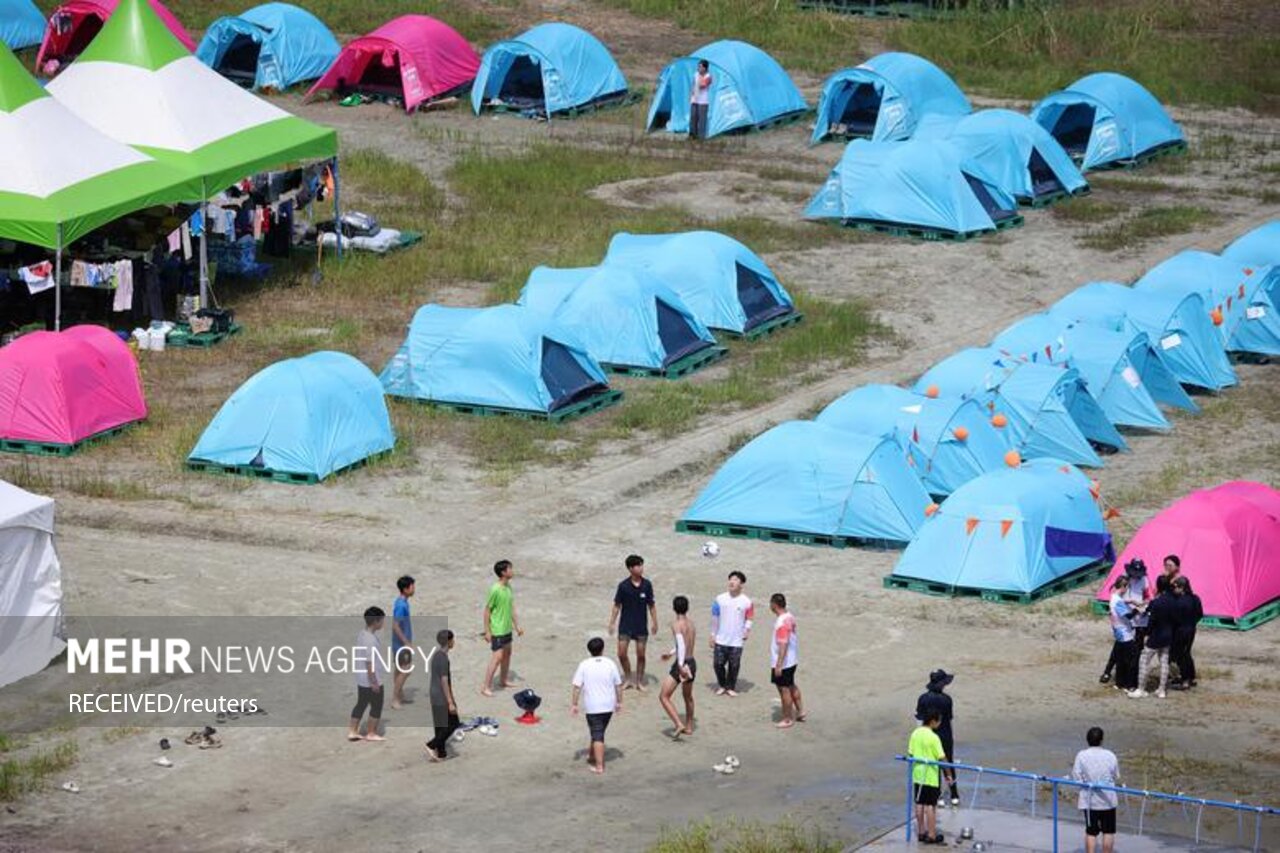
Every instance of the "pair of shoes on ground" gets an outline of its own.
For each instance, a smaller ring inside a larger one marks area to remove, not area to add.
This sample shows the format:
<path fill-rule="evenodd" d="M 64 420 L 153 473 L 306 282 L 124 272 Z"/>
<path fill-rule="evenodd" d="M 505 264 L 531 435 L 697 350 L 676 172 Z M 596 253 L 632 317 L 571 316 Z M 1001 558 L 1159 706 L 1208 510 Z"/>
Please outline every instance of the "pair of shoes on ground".
<path fill-rule="evenodd" d="M 946 843 L 943 833 L 937 832 L 934 836 L 930 837 L 922 835 L 919 838 L 919 843 L 923 845 L 927 844 L 932 845 L 941 845 Z"/>
<path fill-rule="evenodd" d="M 1140 688 L 1128 692 L 1128 696 L 1131 698 L 1143 698 L 1152 695 L 1152 694 Z M 1158 690 L 1153 694 L 1158 698 L 1162 699 L 1166 698 L 1166 692 L 1163 690 Z"/>
<path fill-rule="evenodd" d="M 713 766 L 713 771 L 726 775 L 730 775 L 734 774 L 741 764 L 740 760 L 736 756 L 730 755 L 725 758 L 723 762 Z"/>

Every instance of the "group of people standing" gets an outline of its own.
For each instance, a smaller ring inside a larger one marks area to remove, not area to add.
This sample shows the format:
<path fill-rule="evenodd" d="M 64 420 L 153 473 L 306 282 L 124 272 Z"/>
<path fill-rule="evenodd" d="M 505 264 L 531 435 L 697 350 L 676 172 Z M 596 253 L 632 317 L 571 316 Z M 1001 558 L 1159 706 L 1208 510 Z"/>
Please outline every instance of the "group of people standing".
<path fill-rule="evenodd" d="M 1113 584 L 1109 602 L 1110 622 L 1113 634 L 1113 644 L 1109 658 L 1100 679 L 1100 683 L 1110 683 L 1134 698 L 1147 697 L 1151 670 L 1158 667 L 1159 678 L 1155 696 L 1165 698 L 1167 689 L 1186 690 L 1197 684 L 1193 647 L 1198 623 L 1204 614 L 1202 604 L 1182 570 L 1180 558 L 1171 554 L 1163 560 L 1163 572 L 1151 583 L 1145 563 L 1140 559 L 1131 560 Z M 1177 669 L 1176 677 L 1170 682 L 1171 665 Z"/>
<path fill-rule="evenodd" d="M 588 657 L 579 664 L 572 680 L 571 713 L 586 715 L 590 739 L 588 762 L 593 772 L 604 773 L 604 736 L 613 715 L 621 712 L 624 691 L 646 692 L 646 642 L 660 630 L 652 581 L 644 576 L 644 559 L 634 553 L 624 560 L 628 575 L 616 587 L 608 628 L 609 635 L 617 633 L 617 661 L 604 657 L 605 639 L 595 636 L 587 643 Z M 715 696 L 737 697 L 742 654 L 752 630 L 755 606 L 743 590 L 746 575 L 736 570 L 729 573 L 726 591 L 716 596 L 711 607 L 709 648 L 716 677 Z M 697 629 L 689 616 L 690 601 L 680 594 L 672 599 L 672 648 L 660 656 L 671 664 L 659 684 L 659 703 L 674 726 L 673 739 L 694 734 Z M 382 741 L 380 728 L 386 675 L 379 634 L 386 622 L 386 612 L 372 606 L 364 612 L 364 627 L 358 634 L 355 647 L 357 699 L 350 716 L 347 736 L 350 741 Z M 489 589 L 483 612 L 483 636 L 491 652 L 479 694 L 492 697 L 494 687 L 515 687 L 510 669 L 514 637 L 522 635 L 511 586 L 515 568 L 508 559 L 494 564 L 495 581 Z M 796 683 L 798 640 L 796 621 L 782 592 L 771 595 L 769 608 L 775 618 L 770 649 L 770 681 L 777 687 L 783 711 L 776 727 L 785 730 L 806 719 L 801 692 Z M 446 744 L 461 724 L 449 657 L 456 641 L 452 630 L 441 629 L 425 663 L 435 736 L 424 747 L 431 762 L 447 758 Z M 398 596 L 392 608 L 391 656 L 394 666 L 391 706 L 395 710 L 405 705 L 404 686 L 415 666 L 410 602 L 416 591 L 415 579 L 406 575 L 397 580 Z M 683 700 L 683 716 L 674 699 L 678 690 Z M 631 646 L 635 646 L 635 667 L 631 666 Z M 362 734 L 361 725 L 366 711 L 369 715 Z"/>

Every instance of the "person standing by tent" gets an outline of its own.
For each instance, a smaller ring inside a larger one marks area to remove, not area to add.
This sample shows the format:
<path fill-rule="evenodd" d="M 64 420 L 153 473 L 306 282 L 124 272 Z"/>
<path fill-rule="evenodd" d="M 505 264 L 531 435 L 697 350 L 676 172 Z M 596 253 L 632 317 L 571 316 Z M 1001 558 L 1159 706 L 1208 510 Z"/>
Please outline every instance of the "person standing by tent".
<path fill-rule="evenodd" d="M 1171 584 L 1181 575 L 1181 564 L 1179 555 L 1170 554 L 1163 559 L 1163 568 L 1164 576 L 1167 577 Z"/>
<path fill-rule="evenodd" d="M 499 686 L 506 689 L 515 685 L 508 679 L 514 635 L 522 636 L 524 632 L 520 627 L 516 613 L 513 594 L 510 584 L 514 571 L 511 561 L 503 559 L 495 562 L 494 569 L 497 581 L 491 586 L 484 609 L 484 638 L 490 645 L 492 656 L 486 668 L 484 683 L 480 691 L 482 695 L 493 696 L 492 687 L 495 670 L 499 675 Z"/>
<path fill-rule="evenodd" d="M 460 719 L 451 677 L 451 664 L 448 653 L 455 645 L 454 633 L 448 629 L 441 629 L 436 636 L 436 646 L 429 655 L 427 669 L 433 724 L 436 736 L 425 743 L 425 751 L 428 759 L 433 762 L 444 760 L 448 757 L 446 748 L 449 739 L 460 726 Z"/>
<path fill-rule="evenodd" d="M 391 708 L 397 710 L 406 702 L 403 691 L 405 683 L 413 669 L 412 627 L 409 602 L 415 591 L 415 579 L 405 574 L 397 580 L 398 596 L 393 606 L 392 641 L 392 648 L 395 664 L 395 673 L 393 677 L 393 692 Z"/>
<path fill-rule="evenodd" d="M 689 605 L 688 599 L 681 595 L 673 599 L 672 606 L 675 618 L 671 626 L 675 644 L 672 650 L 662 655 L 663 661 L 675 659 L 660 688 L 660 703 L 675 726 L 674 738 L 693 734 L 694 720 L 694 709 L 693 682 L 696 677 L 696 662 L 692 656 L 696 638 L 696 629 L 687 616 Z M 681 720 L 672 697 L 677 687 L 681 687 L 685 708 L 685 718 Z"/>
<path fill-rule="evenodd" d="M 1124 599 L 1130 610 L 1130 623 L 1134 631 L 1133 659 L 1136 665 L 1137 657 L 1143 648 L 1147 631 L 1148 619 L 1143 607 L 1151 598 L 1151 585 L 1146 575 L 1147 570 L 1144 562 L 1140 559 L 1134 559 L 1125 565 L 1126 591 Z M 1118 662 L 1114 646 L 1099 682 L 1105 684 L 1111 681 L 1112 673 Z"/>
<path fill-rule="evenodd" d="M 1165 698 L 1169 672 L 1169 654 L 1173 639 L 1175 619 L 1174 603 L 1167 578 L 1162 575 L 1156 581 L 1157 596 L 1147 605 L 1146 612 L 1149 621 L 1146 645 L 1141 654 L 1137 687 L 1128 694 L 1131 698 L 1141 698 L 1149 695 L 1145 689 L 1152 661 L 1159 661 L 1159 685 L 1156 694 L 1157 698 Z"/>
<path fill-rule="evenodd" d="M 358 633 L 353 650 L 353 665 L 357 689 L 357 702 L 351 713 L 347 740 L 352 741 L 381 741 L 385 739 L 379 734 L 379 724 L 384 696 L 382 683 L 385 672 L 385 663 L 380 656 L 381 648 L 378 633 L 385 623 L 385 612 L 380 608 L 374 606 L 366 609 L 363 615 L 365 627 Z M 360 722 L 367 708 L 369 712 L 366 733 L 363 737 L 359 732 Z"/>
<path fill-rule="evenodd" d="M 714 599 L 711 610 L 711 635 L 710 642 L 713 652 L 713 665 L 718 685 L 716 694 L 735 698 L 742 652 L 751 630 L 754 611 L 752 601 L 741 591 L 747 580 L 743 572 L 734 570 L 729 573 L 726 592 L 721 593 Z"/>
<path fill-rule="evenodd" d="M 1185 690 L 1196 685 L 1196 671 L 1192 651 L 1199 621 L 1204 615 L 1203 606 L 1199 596 L 1194 593 L 1189 579 L 1185 575 L 1180 575 L 1172 581 L 1174 596 L 1174 635 L 1170 655 L 1173 662 L 1178 668 L 1178 680 L 1172 685 L 1174 690 Z"/>
<path fill-rule="evenodd" d="M 622 707 L 623 678 L 613 660 L 603 657 L 604 639 L 594 636 L 587 643 L 589 657 L 580 662 L 572 680 L 571 714 L 575 716 L 579 713 L 580 700 L 587 719 L 589 733 L 588 764 L 593 773 L 601 774 L 605 773 L 605 732 L 614 713 L 621 713 Z"/>
<path fill-rule="evenodd" d="M 705 139 L 708 134 L 708 119 L 710 90 L 713 80 L 709 70 L 709 64 L 707 60 L 699 60 L 697 66 L 690 98 L 690 112 L 689 135 L 691 139 Z"/>
<path fill-rule="evenodd" d="M 1085 813 L 1085 853 L 1095 853 L 1098 837 L 1102 837 L 1102 853 L 1113 853 L 1118 799 L 1116 791 L 1081 788 L 1078 795 L 1078 809 Z M 1087 748 L 1077 753 L 1070 778 L 1079 783 L 1118 787 L 1120 775 L 1117 758 L 1113 752 L 1102 747 L 1104 730 L 1096 726 L 1089 729 L 1086 735 Z"/>
<path fill-rule="evenodd" d="M 1116 671 L 1115 688 L 1123 690 L 1134 690 L 1137 686 L 1136 670 L 1137 654 L 1135 632 L 1132 622 L 1136 609 L 1128 599 L 1129 579 L 1127 575 L 1121 574 L 1114 583 L 1109 601 L 1110 626 L 1113 634 L 1113 643 L 1108 666 L 1114 666 Z"/>
<path fill-rule="evenodd" d="M 936 762 L 945 759 L 942 742 L 935 732 L 942 720 L 939 711 L 932 709 L 910 736 L 907 752 L 912 761 L 912 784 L 916 829 L 921 844 L 944 844 L 944 836 L 936 829 L 937 804 L 940 793 L 940 770 Z"/>
<path fill-rule="evenodd" d="M 915 718 L 922 723 L 936 714 L 939 718 L 939 724 L 935 730 L 942 744 L 945 761 L 954 763 L 954 742 L 951 724 L 953 717 L 952 698 L 943 691 L 953 681 L 954 676 L 941 668 L 930 673 L 926 691 L 917 699 Z M 961 805 L 954 768 L 942 768 L 942 775 L 948 783 L 951 805 L 956 806 Z"/>
<path fill-rule="evenodd" d="M 793 614 L 788 611 L 785 594 L 775 593 L 770 598 L 770 610 L 776 616 L 771 647 L 771 682 L 777 687 L 782 705 L 781 718 L 775 727 L 782 729 L 789 729 L 797 722 L 804 722 L 806 718 L 803 708 L 800 689 L 795 682 L 795 675 L 798 664 L 798 645 L 796 621 Z"/>
<path fill-rule="evenodd" d="M 636 688 L 642 693 L 645 689 L 646 651 L 648 636 L 658 632 L 658 621 L 653 587 L 650 581 L 644 577 L 644 561 L 641 556 L 633 554 L 626 558 L 625 565 L 630 575 L 618 584 L 609 621 L 608 634 L 613 635 L 617 625 L 617 655 L 621 666 L 624 689 Z M 636 663 L 634 683 L 629 658 L 629 645 L 633 640 L 636 647 Z"/>

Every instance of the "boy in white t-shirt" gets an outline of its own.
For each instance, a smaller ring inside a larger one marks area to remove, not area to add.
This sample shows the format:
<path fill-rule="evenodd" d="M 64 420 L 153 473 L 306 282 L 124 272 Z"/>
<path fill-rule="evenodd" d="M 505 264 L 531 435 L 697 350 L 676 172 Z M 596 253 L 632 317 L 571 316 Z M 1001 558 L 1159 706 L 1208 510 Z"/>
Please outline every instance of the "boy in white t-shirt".
<path fill-rule="evenodd" d="M 716 695 L 736 696 L 737 683 L 743 647 L 750 633 L 754 612 L 752 600 L 741 592 L 746 581 L 745 574 L 734 569 L 728 576 L 728 590 L 714 598 L 711 610 L 711 645 L 713 652 L 713 665 L 718 685 Z"/>
<path fill-rule="evenodd" d="M 785 596 L 781 593 L 774 593 L 770 600 L 770 610 L 776 617 L 771 648 L 771 681 L 778 689 L 782 705 L 781 720 L 775 725 L 781 729 L 791 728 L 795 722 L 804 722 L 806 718 L 803 708 L 801 692 L 795 682 L 795 674 L 798 664 L 798 643 L 795 617 L 788 610 Z"/>
<path fill-rule="evenodd" d="M 579 712 L 579 699 L 586 716 L 590 735 L 588 763 L 592 772 L 602 775 L 605 771 L 605 750 L 604 735 L 614 712 L 622 713 L 622 679 L 616 663 L 611 659 L 603 657 L 604 642 L 602 638 L 596 637 L 589 640 L 587 646 L 590 656 L 579 664 L 572 681 L 571 713 L 576 716 Z"/>
<path fill-rule="evenodd" d="M 353 650 L 353 664 L 358 695 L 356 704 L 351 713 L 347 738 L 351 741 L 383 741 L 384 737 L 379 734 L 379 725 L 384 695 L 383 682 L 387 668 L 381 652 L 381 645 L 377 632 L 384 626 L 385 612 L 377 606 L 367 608 L 364 614 L 365 628 L 358 633 Z M 359 734 L 359 725 L 367 707 L 369 715 L 365 736 Z"/>

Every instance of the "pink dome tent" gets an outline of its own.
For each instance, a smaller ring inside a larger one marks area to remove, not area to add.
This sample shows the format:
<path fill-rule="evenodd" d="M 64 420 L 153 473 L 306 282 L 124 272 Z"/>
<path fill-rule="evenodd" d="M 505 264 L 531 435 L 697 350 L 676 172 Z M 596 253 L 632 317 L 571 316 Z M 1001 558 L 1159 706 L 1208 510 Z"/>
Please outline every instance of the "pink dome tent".
<path fill-rule="evenodd" d="M 1174 554 L 1181 558 L 1182 571 L 1203 603 L 1206 625 L 1246 630 L 1280 615 L 1280 492 L 1265 485 L 1246 481 L 1234 481 L 1190 494 L 1149 520 L 1130 541 L 1096 598 L 1106 603 L 1112 584 L 1128 561 L 1140 557 L 1152 572 L 1159 572 L 1164 556 Z"/>
<path fill-rule="evenodd" d="M 102 327 L 82 325 L 59 332 L 38 332 L 26 335 L 0 350 L 0 449 L 49 455 L 70 453 L 87 440 L 143 419 L 148 415 L 138 368 L 133 354 L 117 336 Z"/>
<path fill-rule="evenodd" d="M 377 95 L 389 95 L 403 98 L 406 112 L 411 112 L 422 103 L 466 88 L 474 79 L 481 61 L 465 38 L 447 24 L 429 16 L 410 14 L 399 17 L 346 45 L 330 68 L 308 93 L 309 97 L 323 90 L 353 91 Z"/>
<path fill-rule="evenodd" d="M 114 12 L 120 0 L 70 0 L 59 5 L 50 17 L 37 58 L 37 69 L 42 69 L 46 61 L 53 59 L 65 64 L 80 54 L 100 31 L 107 18 Z M 166 26 L 188 50 L 195 51 L 196 43 L 171 11 L 159 0 L 149 0 L 149 4 Z"/>

